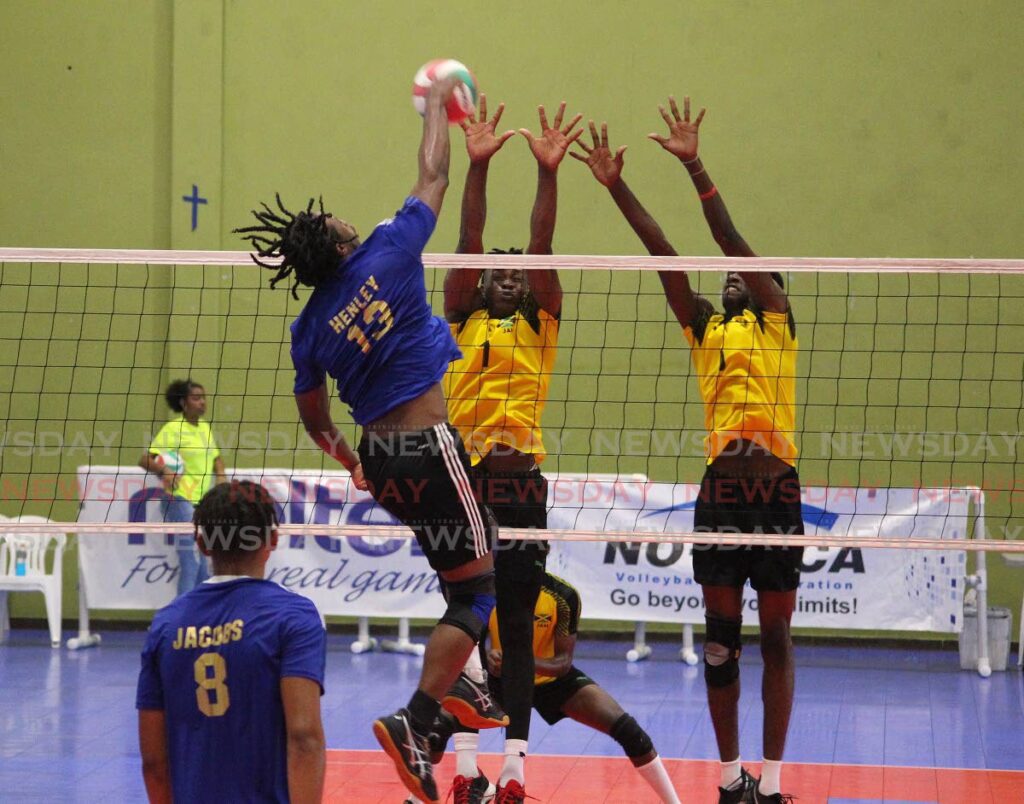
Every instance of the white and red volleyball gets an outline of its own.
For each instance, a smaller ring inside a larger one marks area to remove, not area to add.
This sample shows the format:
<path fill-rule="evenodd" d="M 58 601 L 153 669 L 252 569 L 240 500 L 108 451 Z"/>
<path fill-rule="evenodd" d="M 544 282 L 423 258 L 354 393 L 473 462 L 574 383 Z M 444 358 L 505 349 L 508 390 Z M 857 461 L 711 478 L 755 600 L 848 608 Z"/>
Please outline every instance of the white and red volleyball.
<path fill-rule="evenodd" d="M 433 82 L 451 76 L 457 77 L 461 83 L 457 85 L 447 105 L 447 115 L 450 124 L 458 124 L 475 111 L 478 92 L 475 77 L 465 65 L 455 59 L 435 59 L 422 66 L 414 76 L 413 95 L 413 104 L 416 110 L 421 116 L 425 114 L 426 97 Z"/>

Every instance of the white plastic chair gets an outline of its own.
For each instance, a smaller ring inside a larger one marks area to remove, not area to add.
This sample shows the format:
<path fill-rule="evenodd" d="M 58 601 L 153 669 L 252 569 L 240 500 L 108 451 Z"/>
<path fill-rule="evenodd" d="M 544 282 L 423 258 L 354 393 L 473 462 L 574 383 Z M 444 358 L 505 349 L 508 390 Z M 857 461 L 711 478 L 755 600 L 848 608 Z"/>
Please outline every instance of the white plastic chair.
<path fill-rule="evenodd" d="M 10 627 L 7 597 L 8 592 L 38 591 L 43 592 L 52 647 L 59 647 L 61 643 L 62 592 L 62 573 L 63 555 L 67 539 L 66 534 L 45 534 L 4 532 L 4 522 L 43 523 L 52 521 L 44 517 L 25 515 L 0 521 L 0 640 L 5 639 Z M 52 543 L 54 545 L 52 571 L 46 572 L 46 557 Z M 18 575 L 19 555 L 24 559 L 24 575 Z"/>

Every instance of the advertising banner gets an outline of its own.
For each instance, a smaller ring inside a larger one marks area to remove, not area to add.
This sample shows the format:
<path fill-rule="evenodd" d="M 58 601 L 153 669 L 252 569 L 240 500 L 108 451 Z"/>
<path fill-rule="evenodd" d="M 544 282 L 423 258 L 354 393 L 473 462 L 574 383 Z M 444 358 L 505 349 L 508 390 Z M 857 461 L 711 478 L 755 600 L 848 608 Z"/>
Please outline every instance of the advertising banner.
<path fill-rule="evenodd" d="M 970 494 L 960 489 L 896 489 L 804 488 L 802 502 L 805 532 L 870 539 L 881 535 L 951 539 L 950 551 L 848 547 L 806 548 L 794 625 L 826 628 L 954 632 L 960 629 L 966 554 L 954 542 L 966 536 Z M 324 615 L 436 618 L 444 610 L 436 579 L 414 540 L 403 535 L 392 538 L 350 537 L 340 539 L 314 533 L 306 537 L 283 537 L 268 565 L 268 578 L 313 600 Z M 90 609 L 156 609 L 174 598 L 178 565 L 172 537 L 157 535 L 103 533 L 102 522 L 161 522 L 160 503 L 165 494 L 154 477 L 135 467 L 85 466 L 79 468 L 80 522 L 97 522 L 96 533 L 82 534 L 80 550 Z M 699 586 L 692 579 L 692 545 L 652 542 L 559 542 L 553 542 L 547 568 L 580 589 L 584 618 L 702 624 L 704 617 Z M 691 531 L 698 485 L 657 483 L 638 476 L 554 476 L 550 476 L 549 528 L 664 533 Z M 276 500 L 280 521 L 288 524 L 375 525 L 396 523 L 365 494 L 353 488 L 345 471 L 237 470 L 232 476 L 261 482 Z M 756 622 L 756 597 L 748 587 L 745 599 L 745 621 Z"/>

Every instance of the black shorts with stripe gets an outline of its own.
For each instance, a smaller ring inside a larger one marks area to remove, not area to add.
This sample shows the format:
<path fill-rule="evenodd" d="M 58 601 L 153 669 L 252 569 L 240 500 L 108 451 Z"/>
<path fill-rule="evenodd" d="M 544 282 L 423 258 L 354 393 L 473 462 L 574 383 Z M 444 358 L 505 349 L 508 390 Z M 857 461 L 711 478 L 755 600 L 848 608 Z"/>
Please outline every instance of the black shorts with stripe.
<path fill-rule="evenodd" d="M 597 683 L 573 665 L 566 674 L 552 681 L 535 685 L 533 693 L 533 708 L 549 725 L 553 725 L 568 716 L 563 711 L 564 706 L 577 692 L 586 687 Z M 495 698 L 503 707 L 501 679 L 488 674 L 488 687 Z"/>
<path fill-rule="evenodd" d="M 537 466 L 526 472 L 492 473 L 479 464 L 472 469 L 471 476 L 477 496 L 493 513 L 500 530 L 504 528 L 526 528 L 547 529 L 548 482 Z M 494 553 L 497 581 L 538 587 L 543 582 L 549 546 L 547 540 L 518 540 L 502 539 L 499 534 Z"/>
<path fill-rule="evenodd" d="M 496 537 L 497 527 L 491 512 L 476 501 L 469 476 L 470 462 L 458 432 L 452 425 L 445 423 L 420 431 L 371 432 L 364 435 L 357 449 L 369 489 L 376 502 L 412 530 L 432 569 L 441 572 L 454 569 L 488 553 Z"/>

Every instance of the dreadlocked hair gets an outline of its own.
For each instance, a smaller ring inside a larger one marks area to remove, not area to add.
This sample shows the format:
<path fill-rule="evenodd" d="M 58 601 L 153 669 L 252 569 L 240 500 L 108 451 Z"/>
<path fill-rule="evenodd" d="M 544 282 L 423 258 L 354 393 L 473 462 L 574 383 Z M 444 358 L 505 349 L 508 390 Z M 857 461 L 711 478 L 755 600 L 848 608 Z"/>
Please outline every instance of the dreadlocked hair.
<path fill-rule="evenodd" d="M 298 300 L 297 287 L 301 284 L 313 288 L 333 275 L 339 264 L 340 259 L 335 246 L 336 242 L 327 226 L 322 197 L 319 200 L 319 214 L 313 211 L 316 199 L 310 199 L 305 210 L 293 213 L 284 206 L 279 193 L 274 193 L 279 213 L 261 202 L 262 209 L 251 211 L 260 224 L 232 230 L 249 241 L 257 253 L 249 256 L 260 267 L 277 272 L 270 282 L 271 287 L 276 287 L 277 283 L 294 274 L 295 280 L 291 287 L 291 296 Z M 280 262 L 270 263 L 263 260 L 278 258 Z"/>

